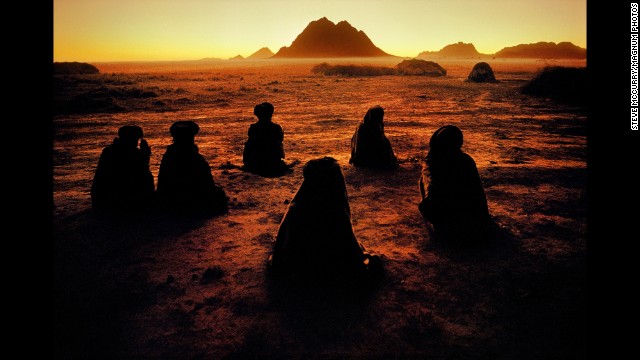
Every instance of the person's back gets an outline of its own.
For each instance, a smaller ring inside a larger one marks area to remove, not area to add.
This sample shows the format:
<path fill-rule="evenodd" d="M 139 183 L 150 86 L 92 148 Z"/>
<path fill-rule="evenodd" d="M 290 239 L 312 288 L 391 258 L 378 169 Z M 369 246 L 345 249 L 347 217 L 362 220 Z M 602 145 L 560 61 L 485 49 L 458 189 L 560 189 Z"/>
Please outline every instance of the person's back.
<path fill-rule="evenodd" d="M 441 128 L 434 133 L 430 142 L 430 150 L 425 160 L 420 181 L 420 188 L 422 199 L 419 208 L 424 218 L 432 224 L 436 233 L 447 240 L 458 241 L 472 241 L 476 239 L 481 239 L 485 236 L 490 220 L 486 198 L 475 162 L 470 156 L 461 150 L 462 140 L 462 133 L 457 127 L 449 125 Z"/>
<path fill-rule="evenodd" d="M 246 164 L 250 166 L 255 166 L 260 167 L 263 163 L 267 166 L 280 163 L 284 157 L 283 141 L 284 133 L 280 125 L 269 121 L 259 121 L 249 126 L 247 146 L 251 149 L 247 151 Z"/>
<path fill-rule="evenodd" d="M 168 146 L 161 162 L 158 178 L 158 196 L 163 206 L 171 210 L 182 211 L 209 211 L 217 213 L 226 211 L 227 198 L 223 190 L 215 184 L 208 162 L 198 151 L 193 139 L 199 128 L 194 122 L 186 121 L 180 121 L 173 124 L 170 130 L 174 139 L 174 143 Z"/>
<path fill-rule="evenodd" d="M 250 126 L 248 133 L 248 138 L 243 153 L 243 163 L 246 169 L 252 172 L 260 174 L 277 174 L 281 173 L 287 169 L 286 165 L 283 160 L 285 156 L 283 144 L 284 134 L 282 127 L 278 124 L 272 122 L 273 109 L 273 105 L 266 102 L 255 106 L 254 113 L 259 120 Z"/>
<path fill-rule="evenodd" d="M 139 211 L 149 206 L 154 194 L 154 180 L 149 168 L 149 162 L 151 151 L 143 136 L 142 128 L 136 126 L 124 126 L 119 129 L 118 136 L 111 145 L 103 148 L 94 177 L 91 189 L 92 209 L 99 211 L 126 212 Z M 138 148 L 138 139 L 142 139 Z"/>
<path fill-rule="evenodd" d="M 379 106 L 375 106 L 368 110 L 361 124 L 359 124 L 351 140 L 351 156 L 349 162 L 355 166 L 366 168 L 370 168 L 385 169 L 389 170 L 397 168 L 398 165 L 396 156 L 393 152 L 390 142 L 384 133 L 384 127 L 383 122 L 384 110 Z"/>
<path fill-rule="evenodd" d="M 378 257 L 367 254 L 354 235 L 350 218 L 350 212 L 343 175 L 334 158 L 324 158 L 309 161 L 304 170 L 304 180 L 288 209 L 280 225 L 271 261 L 272 269 L 300 281 L 329 282 L 367 277 L 382 270 Z"/>

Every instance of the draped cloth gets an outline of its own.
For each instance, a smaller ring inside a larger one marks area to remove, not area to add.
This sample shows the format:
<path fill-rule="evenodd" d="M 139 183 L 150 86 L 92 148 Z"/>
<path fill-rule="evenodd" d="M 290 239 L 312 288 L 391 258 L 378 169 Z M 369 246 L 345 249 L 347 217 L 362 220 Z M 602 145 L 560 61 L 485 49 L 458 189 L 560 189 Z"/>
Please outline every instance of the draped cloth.
<path fill-rule="evenodd" d="M 448 126 L 440 129 L 434 134 L 430 142 L 430 150 L 424 161 L 420 181 L 420 189 L 422 198 L 419 209 L 425 219 L 432 224 L 437 235 L 455 241 L 471 241 L 485 236 L 490 220 L 486 198 L 478 171 L 474 160 L 460 149 L 462 142 L 462 134 L 458 128 L 453 126 Z"/>
<path fill-rule="evenodd" d="M 390 142 L 384 133 L 383 116 L 383 109 L 378 106 L 369 109 L 364 117 L 363 122 L 359 124 L 351 140 L 351 156 L 349 162 L 354 165 L 359 167 L 391 170 L 397 168 L 398 164 Z"/>
<path fill-rule="evenodd" d="M 273 270 L 301 279 L 309 279 L 333 281 L 359 278 L 381 270 L 380 258 L 367 252 L 357 240 L 352 227 L 348 199 L 343 175 L 337 162 L 332 158 L 325 158 L 309 161 L 304 169 L 304 181 L 289 206 L 280 225 L 270 263 Z"/>

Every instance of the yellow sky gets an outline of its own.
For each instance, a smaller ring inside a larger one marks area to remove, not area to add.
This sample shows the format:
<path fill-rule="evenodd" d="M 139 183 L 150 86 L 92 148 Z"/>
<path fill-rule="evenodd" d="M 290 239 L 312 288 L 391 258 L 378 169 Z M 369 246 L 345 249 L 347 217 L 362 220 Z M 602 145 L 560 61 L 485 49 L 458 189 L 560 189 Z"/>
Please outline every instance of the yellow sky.
<path fill-rule="evenodd" d="M 448 44 L 460 41 L 473 43 L 480 53 L 493 53 L 506 46 L 543 41 L 569 41 L 586 48 L 586 0 L 348 0 L 64 0 L 54 0 L 54 61 L 84 61 L 89 62 L 112 61 L 189 60 L 207 57 L 229 58 L 239 54 L 245 57 L 265 46 L 276 52 L 281 46 L 288 46 L 310 21 L 325 17 L 335 23 L 345 20 L 357 29 L 365 32 L 376 46 L 393 55 L 412 57 L 425 50 L 436 51 Z"/>

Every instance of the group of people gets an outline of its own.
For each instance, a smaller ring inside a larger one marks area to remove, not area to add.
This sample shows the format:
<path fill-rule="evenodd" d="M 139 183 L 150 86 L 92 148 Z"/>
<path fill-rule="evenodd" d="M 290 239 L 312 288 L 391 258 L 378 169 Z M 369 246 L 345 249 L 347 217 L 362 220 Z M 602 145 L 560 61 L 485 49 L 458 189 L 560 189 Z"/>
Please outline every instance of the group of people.
<path fill-rule="evenodd" d="M 269 259 L 269 267 L 276 273 L 306 281 L 311 277 L 331 282 L 352 277 L 358 278 L 375 276 L 383 272 L 379 256 L 366 250 L 357 240 L 352 227 L 345 180 L 339 164 L 334 158 L 324 157 L 308 161 L 303 168 L 303 182 L 290 204 L 279 227 L 273 252 Z M 193 139 L 200 129 L 194 121 L 177 121 L 169 128 L 174 142 L 169 145 L 162 159 L 158 176 L 157 192 L 149 167 L 150 149 L 143 137 L 143 130 L 137 126 L 123 126 L 112 144 L 104 149 L 100 158 L 91 190 L 93 208 L 97 210 L 131 210 L 155 200 L 159 206 L 170 210 L 226 212 L 228 199 L 223 189 L 215 184 L 208 163 L 200 153 Z M 461 130 L 452 124 L 440 128 L 432 135 L 420 178 L 421 201 L 417 209 L 432 226 L 437 237 L 450 241 L 472 241 L 486 236 L 490 221 L 486 198 L 475 162 L 470 156 L 462 151 L 463 137 Z M 284 174 L 291 171 L 284 161 L 283 131 L 281 126 L 272 122 L 274 106 L 265 102 L 255 106 L 254 113 L 259 120 L 250 126 L 243 154 L 244 169 L 264 176 Z M 398 168 L 398 161 L 384 132 L 383 107 L 375 106 L 369 109 L 352 137 L 350 163 L 359 167 L 392 170 Z"/>
<path fill-rule="evenodd" d="M 194 121 L 176 121 L 169 129 L 173 139 L 173 144 L 169 145 L 162 159 L 158 176 L 157 192 L 154 188 L 154 180 L 149 167 L 151 150 L 147 142 L 143 137 L 143 130 L 138 126 L 129 125 L 121 127 L 112 144 L 104 148 L 100 157 L 91 188 L 92 207 L 96 212 L 123 213 L 137 212 L 154 205 L 164 209 L 179 212 L 199 212 L 222 213 L 226 211 L 228 198 L 222 188 L 215 184 L 208 163 L 200 153 L 194 139 L 200 128 Z"/>

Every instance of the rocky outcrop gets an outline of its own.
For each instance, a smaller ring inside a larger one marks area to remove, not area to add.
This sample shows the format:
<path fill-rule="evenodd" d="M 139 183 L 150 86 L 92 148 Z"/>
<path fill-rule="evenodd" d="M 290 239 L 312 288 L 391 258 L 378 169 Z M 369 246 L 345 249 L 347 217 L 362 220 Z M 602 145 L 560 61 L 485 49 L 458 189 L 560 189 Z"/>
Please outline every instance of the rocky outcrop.
<path fill-rule="evenodd" d="M 396 65 L 397 75 L 418 75 L 438 77 L 439 76 L 446 76 L 446 70 L 436 63 L 431 61 L 427 61 L 418 59 L 413 59 L 409 60 L 405 60 L 400 63 Z"/>
<path fill-rule="evenodd" d="M 480 62 L 475 65 L 472 70 L 468 76 L 467 80 L 473 82 L 496 82 L 495 76 L 493 70 L 489 64 L 485 62 Z"/>

